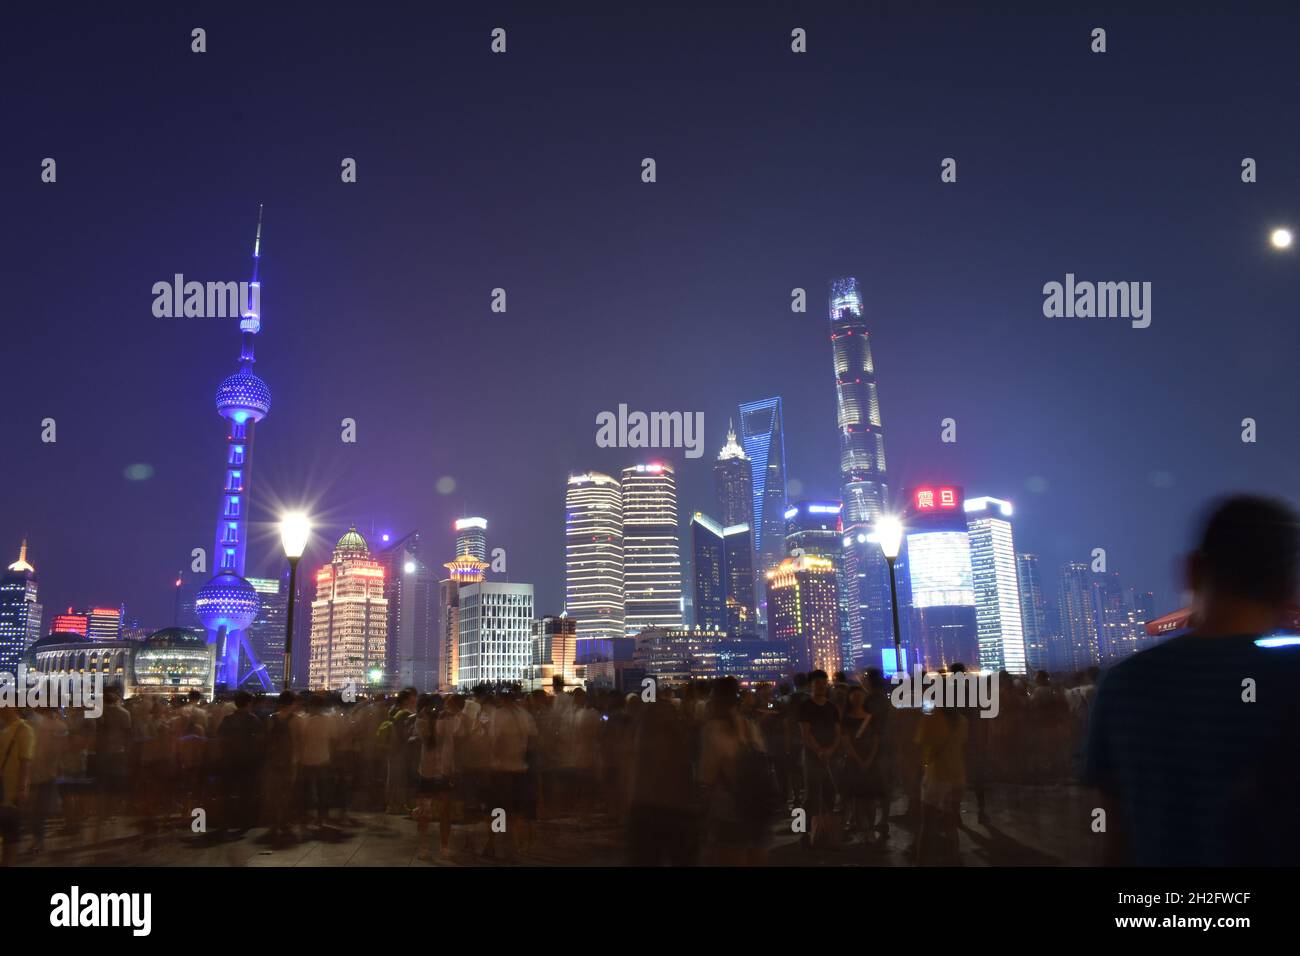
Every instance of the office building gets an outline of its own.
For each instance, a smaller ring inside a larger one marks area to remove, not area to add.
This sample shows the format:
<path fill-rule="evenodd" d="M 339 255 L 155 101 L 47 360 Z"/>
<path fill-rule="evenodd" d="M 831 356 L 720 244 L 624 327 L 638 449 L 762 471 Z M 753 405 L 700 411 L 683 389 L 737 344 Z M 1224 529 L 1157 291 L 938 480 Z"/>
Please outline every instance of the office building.
<path fill-rule="evenodd" d="M 623 533 L 624 633 L 631 638 L 646 627 L 680 628 L 683 624 L 681 571 L 675 474 L 673 468 L 665 463 L 649 463 L 624 468 L 621 477 Z"/>
<path fill-rule="evenodd" d="M 988 497 L 966 499 L 964 504 L 969 540 L 972 581 L 975 597 L 980 669 L 988 671 L 1005 670 L 1011 674 L 1024 675 L 1027 667 L 1020 594 L 1011 520 L 1013 509 L 1010 502 Z"/>

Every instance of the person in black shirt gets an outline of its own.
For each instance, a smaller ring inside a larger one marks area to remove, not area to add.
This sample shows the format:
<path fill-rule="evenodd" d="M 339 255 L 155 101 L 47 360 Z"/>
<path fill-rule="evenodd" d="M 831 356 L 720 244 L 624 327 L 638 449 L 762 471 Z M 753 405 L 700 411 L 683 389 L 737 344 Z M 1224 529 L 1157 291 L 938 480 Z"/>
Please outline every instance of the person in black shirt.
<path fill-rule="evenodd" d="M 251 709 L 252 695 L 240 689 L 233 697 L 236 710 L 223 719 L 218 729 L 224 775 L 226 779 L 225 791 L 228 797 L 228 823 L 238 831 L 245 831 L 256 823 L 259 785 L 265 728 L 262 721 Z"/>
<path fill-rule="evenodd" d="M 829 696 L 829 677 L 822 669 L 810 673 L 811 697 L 801 704 L 798 717 L 803 747 L 807 809 L 812 818 L 807 843 L 813 845 L 838 841 L 834 817 L 835 788 L 831 774 L 831 761 L 839 746 L 841 730 L 839 713 Z"/>
<path fill-rule="evenodd" d="M 1243 495 L 1223 501 L 1210 513 L 1197 548 L 1187 561 L 1188 582 L 1193 595 L 1191 631 L 1115 666 L 1102 678 L 1092 709 L 1083 780 L 1099 789 L 1106 816 L 1105 863 L 1170 866 L 1293 865 L 1300 859 L 1300 842 L 1293 820 L 1298 781 L 1294 751 L 1300 732 L 1300 646 L 1286 638 L 1266 640 L 1292 614 L 1300 559 L 1300 520 L 1286 503 Z"/>

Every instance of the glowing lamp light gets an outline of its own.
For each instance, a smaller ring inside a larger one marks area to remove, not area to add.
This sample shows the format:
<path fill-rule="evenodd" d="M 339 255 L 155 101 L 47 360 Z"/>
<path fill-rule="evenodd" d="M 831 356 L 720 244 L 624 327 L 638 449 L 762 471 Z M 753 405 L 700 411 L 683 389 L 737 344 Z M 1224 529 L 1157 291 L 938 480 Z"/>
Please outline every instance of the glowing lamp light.
<path fill-rule="evenodd" d="M 1275 249 L 1282 250 L 1290 248 L 1293 243 L 1293 234 L 1290 229 L 1284 228 L 1278 228 L 1273 230 L 1270 236 L 1270 242 Z"/>
<path fill-rule="evenodd" d="M 280 522 L 280 533 L 282 545 L 286 556 L 293 561 L 300 558 L 304 552 L 310 536 L 311 526 L 308 518 L 303 512 L 291 512 L 283 516 Z"/>
<path fill-rule="evenodd" d="M 374 668 L 369 671 L 368 676 L 372 682 L 376 683 L 382 679 L 383 675 L 382 669 Z"/>
<path fill-rule="evenodd" d="M 403 569 L 405 573 L 410 574 L 414 573 L 416 570 L 416 564 L 412 561 L 406 561 Z"/>
<path fill-rule="evenodd" d="M 887 516 L 877 519 L 874 526 L 874 536 L 879 544 L 885 557 L 891 561 L 899 555 L 904 530 L 902 523 L 896 516 Z"/>
<path fill-rule="evenodd" d="M 1300 646 L 1300 635 L 1273 635 L 1256 639 L 1253 643 L 1258 647 L 1266 648 L 1270 648 L 1294 646 Z"/>

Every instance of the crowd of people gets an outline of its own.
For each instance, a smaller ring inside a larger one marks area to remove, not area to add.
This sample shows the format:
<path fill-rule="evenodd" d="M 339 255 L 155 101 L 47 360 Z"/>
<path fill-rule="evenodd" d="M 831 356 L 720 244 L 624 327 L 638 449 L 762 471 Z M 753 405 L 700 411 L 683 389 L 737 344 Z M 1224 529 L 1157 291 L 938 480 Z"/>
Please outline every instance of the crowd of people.
<path fill-rule="evenodd" d="M 0 821 L 4 863 L 41 854 L 52 823 L 95 846 L 107 821 L 132 823 L 146 847 L 169 833 L 188 832 L 197 840 L 241 836 L 258 827 L 273 847 L 360 825 L 359 814 L 382 813 L 414 819 L 420 858 L 468 851 L 488 857 L 524 855 L 548 835 L 547 821 L 564 818 L 579 827 L 616 826 L 623 832 L 627 860 L 633 864 L 760 863 L 782 832 L 811 850 L 886 839 L 895 812 L 917 823 L 916 859 L 940 861 L 955 851 L 955 828 L 963 798 L 983 817 L 987 783 L 1042 784 L 1070 781 L 1096 673 L 1083 674 L 1059 687 L 1043 672 L 1030 681 L 1001 674 L 999 717 L 984 721 L 976 713 L 894 708 L 887 679 L 877 670 L 854 680 L 817 671 L 784 684 L 741 687 L 734 678 L 648 687 L 637 693 L 559 687 L 523 693 L 516 687 L 478 687 L 465 694 L 421 694 L 411 687 L 391 696 L 345 702 L 337 694 L 289 692 L 261 698 L 242 691 L 210 702 L 195 691 L 181 699 L 106 693 L 102 715 L 92 720 L 81 710 L 0 708 Z"/>

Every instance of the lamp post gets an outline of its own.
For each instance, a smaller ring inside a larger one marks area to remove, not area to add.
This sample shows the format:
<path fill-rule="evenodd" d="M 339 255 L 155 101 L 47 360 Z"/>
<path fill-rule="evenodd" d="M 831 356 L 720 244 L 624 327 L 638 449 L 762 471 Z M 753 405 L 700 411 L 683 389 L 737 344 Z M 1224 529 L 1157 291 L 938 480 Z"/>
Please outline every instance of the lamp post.
<path fill-rule="evenodd" d="M 307 544 L 310 534 L 310 523 L 305 514 L 295 512 L 283 516 L 280 523 L 280 533 L 283 548 L 290 565 L 290 576 L 284 651 L 283 690 L 289 690 L 291 681 L 293 625 L 296 600 L 296 573 L 298 564 Z"/>
<path fill-rule="evenodd" d="M 895 673 L 901 672 L 901 635 L 900 631 L 895 566 L 895 562 L 900 550 L 904 530 L 901 522 L 897 517 L 885 515 L 875 521 L 875 536 L 889 565 L 892 616 L 895 645 Z"/>

